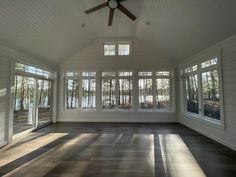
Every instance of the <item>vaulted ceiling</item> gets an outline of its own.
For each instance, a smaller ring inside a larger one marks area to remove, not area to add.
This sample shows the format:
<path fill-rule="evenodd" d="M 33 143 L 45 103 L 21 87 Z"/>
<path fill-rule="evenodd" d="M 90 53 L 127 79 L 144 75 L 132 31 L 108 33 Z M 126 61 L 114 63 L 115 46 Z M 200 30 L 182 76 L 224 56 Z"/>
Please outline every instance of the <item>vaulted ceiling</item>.
<path fill-rule="evenodd" d="M 114 20 L 112 27 L 107 27 L 108 19 L 108 7 L 88 15 L 83 12 L 90 8 L 106 1 L 107 0 L 0 0 L 0 41 L 4 41 L 53 62 L 58 63 L 70 57 L 98 37 L 117 37 L 132 36 L 136 37 L 155 51 L 159 55 L 175 62 L 185 58 L 226 38 L 236 33 L 236 0 L 127 0 L 122 3 L 138 17 L 136 21 L 132 21 L 116 9 Z"/>

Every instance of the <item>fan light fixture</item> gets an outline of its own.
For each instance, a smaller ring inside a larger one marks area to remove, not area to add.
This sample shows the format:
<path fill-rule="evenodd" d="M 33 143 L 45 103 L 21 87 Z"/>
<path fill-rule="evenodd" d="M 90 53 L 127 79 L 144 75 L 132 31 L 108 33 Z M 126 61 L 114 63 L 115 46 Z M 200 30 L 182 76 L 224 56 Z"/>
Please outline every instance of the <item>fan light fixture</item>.
<path fill-rule="evenodd" d="M 107 0 L 107 2 L 105 2 L 99 5 L 85 11 L 86 14 L 89 14 L 96 11 L 106 7 L 109 7 L 110 9 L 108 22 L 108 26 L 111 26 L 113 22 L 114 13 L 115 9 L 119 9 L 122 12 L 132 20 L 134 21 L 136 18 L 136 16 L 135 16 L 125 7 L 121 4 L 121 2 L 126 1 L 128 0 Z"/>
<path fill-rule="evenodd" d="M 114 9 L 116 9 L 118 6 L 118 2 L 115 0 L 110 0 L 108 3 L 109 8 Z"/>

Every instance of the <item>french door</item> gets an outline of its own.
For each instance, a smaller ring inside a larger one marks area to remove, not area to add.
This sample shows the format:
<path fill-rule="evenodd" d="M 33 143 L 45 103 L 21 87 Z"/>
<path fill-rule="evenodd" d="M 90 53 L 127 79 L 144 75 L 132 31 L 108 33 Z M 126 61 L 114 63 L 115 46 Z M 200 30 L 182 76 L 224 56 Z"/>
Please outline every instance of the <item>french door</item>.
<path fill-rule="evenodd" d="M 13 129 L 13 134 L 15 135 L 28 130 L 36 128 L 51 122 L 52 115 L 51 111 L 52 103 L 52 81 L 21 75 L 15 75 L 15 89 L 14 106 Z"/>

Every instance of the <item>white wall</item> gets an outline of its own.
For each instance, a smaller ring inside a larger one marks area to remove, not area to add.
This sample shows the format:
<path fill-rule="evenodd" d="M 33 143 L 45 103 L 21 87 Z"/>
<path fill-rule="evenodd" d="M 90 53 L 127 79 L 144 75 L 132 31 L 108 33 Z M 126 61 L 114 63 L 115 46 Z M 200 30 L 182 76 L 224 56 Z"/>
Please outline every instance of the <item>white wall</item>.
<path fill-rule="evenodd" d="M 236 150 L 236 35 L 231 37 L 203 51 L 185 60 L 179 64 L 179 68 L 182 68 L 187 65 L 219 53 L 220 49 L 222 49 L 222 60 L 223 78 L 224 114 L 224 127 L 218 126 L 196 118 L 192 118 L 183 113 L 183 103 L 183 99 L 179 99 L 179 105 L 182 105 L 178 109 L 182 110 L 180 113 L 179 118 L 180 123 L 181 123 L 219 142 Z M 182 87 L 182 81 L 180 77 L 179 82 L 180 87 L 179 92 L 180 98 L 183 98 Z"/>
<path fill-rule="evenodd" d="M 100 109 L 96 112 L 87 112 L 69 111 L 64 109 L 64 77 L 63 75 L 65 71 L 77 71 L 92 70 L 97 71 L 116 70 L 148 70 L 169 69 L 174 71 L 174 65 L 156 54 L 155 51 L 150 50 L 147 46 L 140 42 L 138 39 L 130 37 L 131 38 L 99 38 L 94 41 L 87 46 L 69 59 L 60 64 L 60 73 L 59 102 L 59 110 L 58 121 L 64 122 L 69 121 L 73 122 L 76 121 L 83 121 L 90 122 L 88 121 L 105 122 L 177 122 L 177 117 L 175 112 L 175 108 L 172 112 L 167 113 L 153 112 L 144 113 L 136 112 L 102 112 Z M 132 47 L 131 56 L 124 57 L 118 56 L 114 57 L 108 57 L 103 55 L 103 42 L 111 42 L 114 41 L 132 41 Z M 175 106 L 175 100 L 173 100 L 173 109 Z M 173 99 L 174 97 L 174 90 L 173 92 Z"/>
<path fill-rule="evenodd" d="M 57 66 L 51 63 L 47 62 L 41 62 L 45 60 L 38 58 L 32 58 L 30 54 L 28 55 L 24 53 L 18 51 L 14 49 L 9 48 L 2 45 L 0 45 L 0 147 L 11 141 L 13 132 L 13 109 L 14 87 L 14 72 L 15 62 L 17 61 L 21 61 L 25 63 L 40 67 L 48 70 L 53 72 L 57 71 Z M 55 112 L 57 105 L 55 104 L 54 108 L 54 112 Z M 55 99 L 55 103 L 57 102 Z"/>

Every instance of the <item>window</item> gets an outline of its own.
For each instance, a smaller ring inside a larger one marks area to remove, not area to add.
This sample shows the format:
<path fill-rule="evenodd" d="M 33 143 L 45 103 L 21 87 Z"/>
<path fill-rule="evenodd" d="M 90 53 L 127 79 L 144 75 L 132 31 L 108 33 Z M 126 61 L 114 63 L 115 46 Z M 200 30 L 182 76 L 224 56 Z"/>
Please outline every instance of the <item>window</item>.
<path fill-rule="evenodd" d="M 141 76 L 145 76 L 141 78 L 139 78 L 139 84 L 138 82 L 139 90 L 139 109 L 141 109 L 148 110 L 153 109 L 153 84 L 152 86 L 153 82 L 152 77 L 149 76 L 152 76 L 152 72 L 139 72 L 138 75 Z"/>
<path fill-rule="evenodd" d="M 129 56 L 131 52 L 131 42 L 107 42 L 103 44 L 104 52 L 104 56 Z"/>
<path fill-rule="evenodd" d="M 54 74 L 50 72 L 39 68 L 24 64 L 17 62 L 16 61 L 15 68 L 16 72 L 24 72 L 33 74 L 44 77 L 45 78 L 54 78 Z"/>
<path fill-rule="evenodd" d="M 159 110 L 166 110 L 170 108 L 170 71 L 160 71 L 156 72 L 156 93 L 155 108 Z"/>
<path fill-rule="evenodd" d="M 190 112 L 198 114 L 199 113 L 198 96 L 198 75 L 196 74 L 192 75 L 188 75 L 186 78 L 186 95 L 187 107 L 187 111 Z"/>
<path fill-rule="evenodd" d="M 186 111 L 189 112 L 199 114 L 199 116 L 214 120 L 221 120 L 221 96 L 219 76 L 219 65 L 218 58 L 214 58 L 207 60 L 191 67 L 185 69 L 185 79 L 186 105 Z M 196 70 L 194 69 L 192 68 L 196 68 Z M 198 101 L 201 100 L 201 102 Z"/>
<path fill-rule="evenodd" d="M 79 107 L 79 83 L 78 79 L 66 79 L 66 108 L 69 109 L 78 109 Z"/>
<path fill-rule="evenodd" d="M 116 45 L 114 44 L 104 44 L 104 56 L 115 56 L 116 54 Z"/>
<path fill-rule="evenodd" d="M 102 76 L 116 76 L 116 72 L 102 72 Z"/>
<path fill-rule="evenodd" d="M 130 44 L 118 44 L 118 55 L 121 56 L 129 56 L 130 54 Z"/>
<path fill-rule="evenodd" d="M 217 64 L 217 58 L 214 58 L 212 59 L 201 63 L 201 68 L 204 68 L 212 66 Z"/>
<path fill-rule="evenodd" d="M 133 111 L 138 109 L 145 111 L 164 111 L 171 110 L 171 71 L 141 71 L 136 73 L 130 70 L 124 70 L 122 71 L 102 71 L 98 76 L 96 72 L 69 72 L 65 73 L 65 106 L 67 109 L 90 110 L 100 110 L 100 109 L 108 111 L 110 110 L 119 111 Z M 101 105 L 96 109 L 97 96 L 99 96 L 99 101 Z M 100 88 L 98 94 L 96 88 Z M 98 78 L 99 82 L 95 79 Z M 136 103 L 133 102 L 137 99 Z"/>
<path fill-rule="evenodd" d="M 94 110 L 96 107 L 96 72 L 67 72 L 65 75 L 66 89 L 65 87 L 66 105 L 66 109 L 77 109 L 90 110 Z"/>
<path fill-rule="evenodd" d="M 205 116 L 219 120 L 220 120 L 220 97 L 219 82 L 218 71 L 216 70 L 212 70 L 214 71 L 209 71 L 202 73 L 202 90 L 204 115 Z"/>
<path fill-rule="evenodd" d="M 82 109 L 87 110 L 91 110 L 96 108 L 96 72 L 82 72 Z"/>
<path fill-rule="evenodd" d="M 119 77 L 118 88 L 118 106 L 119 109 L 127 110 L 132 109 L 132 91 L 133 87 L 132 76 L 132 72 L 118 72 Z"/>
<path fill-rule="evenodd" d="M 189 73 L 197 70 L 198 68 L 198 66 L 196 65 L 193 66 L 185 69 L 185 73 Z"/>
<path fill-rule="evenodd" d="M 138 76 L 152 76 L 152 72 L 138 72 Z"/>
<path fill-rule="evenodd" d="M 105 109 L 115 109 L 116 107 L 116 79 L 114 78 L 103 78 L 102 81 L 102 108 Z"/>

